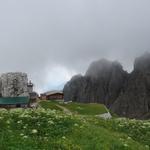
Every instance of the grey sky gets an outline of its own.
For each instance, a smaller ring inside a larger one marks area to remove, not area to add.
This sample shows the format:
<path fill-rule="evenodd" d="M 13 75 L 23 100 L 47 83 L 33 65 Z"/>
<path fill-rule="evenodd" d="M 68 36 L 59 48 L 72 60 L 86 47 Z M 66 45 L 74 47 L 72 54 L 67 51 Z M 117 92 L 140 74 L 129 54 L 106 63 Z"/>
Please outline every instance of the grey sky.
<path fill-rule="evenodd" d="M 90 62 L 104 57 L 113 60 L 119 60 L 123 65 L 125 69 L 130 70 L 132 69 L 133 61 L 135 57 L 147 51 L 150 51 L 150 1 L 148 0 L 0 0 L 0 72 L 19 71 L 27 72 L 39 91 L 55 88 L 70 78 L 73 74 L 85 72 Z"/>

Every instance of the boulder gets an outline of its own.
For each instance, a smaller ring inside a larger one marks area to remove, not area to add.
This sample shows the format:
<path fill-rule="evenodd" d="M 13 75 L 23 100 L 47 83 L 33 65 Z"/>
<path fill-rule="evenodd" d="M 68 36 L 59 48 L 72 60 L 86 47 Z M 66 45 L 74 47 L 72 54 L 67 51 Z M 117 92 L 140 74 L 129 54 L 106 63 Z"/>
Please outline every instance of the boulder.
<path fill-rule="evenodd" d="M 5 73 L 1 75 L 0 80 L 0 86 L 1 96 L 4 97 L 10 97 L 25 96 L 29 96 L 28 91 L 27 85 L 28 81 L 27 74 L 25 73 L 17 72 L 13 73 L 11 72 L 9 73 Z"/>

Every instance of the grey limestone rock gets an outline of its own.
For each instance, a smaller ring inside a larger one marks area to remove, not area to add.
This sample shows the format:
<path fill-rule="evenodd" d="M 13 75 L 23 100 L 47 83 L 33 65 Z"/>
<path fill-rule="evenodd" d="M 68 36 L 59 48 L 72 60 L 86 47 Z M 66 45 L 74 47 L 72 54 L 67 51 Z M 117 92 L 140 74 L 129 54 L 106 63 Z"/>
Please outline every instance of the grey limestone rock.
<path fill-rule="evenodd" d="M 25 96 L 29 96 L 28 91 L 27 85 L 28 81 L 27 74 L 25 73 L 17 72 L 13 73 L 11 72 L 9 73 L 5 73 L 1 75 L 0 80 L 0 86 L 1 96 L 4 97 L 10 97 Z"/>
<path fill-rule="evenodd" d="M 144 118 L 142 117 L 147 115 L 146 114 L 150 113 L 150 54 L 148 53 L 147 53 L 142 56 L 135 59 L 134 68 L 133 72 L 130 75 L 127 81 L 125 89 L 116 100 L 114 104 L 112 105 L 111 110 L 119 115 L 128 117 L 133 118 Z"/>
<path fill-rule="evenodd" d="M 96 102 L 105 104 L 109 108 L 114 101 L 115 101 L 122 89 L 126 78 L 128 73 L 123 70 L 121 65 L 117 61 L 113 62 L 103 59 L 102 60 L 96 61 L 91 64 L 86 73 L 85 76 L 78 75 L 73 77 L 65 86 L 64 89 L 64 97 L 65 101 L 69 101 L 86 102 L 91 102 L 95 103 Z"/>
<path fill-rule="evenodd" d="M 104 104 L 113 112 L 121 116 L 132 118 L 138 118 L 142 119 L 149 118 L 150 110 L 150 53 L 147 53 L 142 56 L 135 59 L 134 69 L 130 74 L 124 71 L 120 63 L 116 62 L 117 61 L 112 62 L 104 59 L 97 61 L 93 62 L 89 67 L 85 75 L 84 76 L 78 75 L 73 77 L 64 87 L 64 100 L 66 101 L 89 102 L 100 103 Z"/>

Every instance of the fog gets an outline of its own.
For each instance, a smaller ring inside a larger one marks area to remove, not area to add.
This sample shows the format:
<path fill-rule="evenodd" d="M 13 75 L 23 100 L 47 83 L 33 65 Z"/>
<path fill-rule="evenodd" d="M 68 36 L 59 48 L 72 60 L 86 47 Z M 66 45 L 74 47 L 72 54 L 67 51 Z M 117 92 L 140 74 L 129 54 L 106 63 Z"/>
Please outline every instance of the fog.
<path fill-rule="evenodd" d="M 35 90 L 41 92 L 47 90 L 55 89 L 59 88 L 75 74 L 80 73 L 84 74 L 91 62 L 103 58 L 111 60 L 117 60 L 121 62 L 125 70 L 130 72 L 133 67 L 133 60 L 138 56 L 142 54 L 146 51 L 150 51 L 150 8 L 149 10 L 150 0 L 128 0 L 124 1 L 114 0 L 57 0 L 27 0 L 23 1 L 15 0 L 7 0 L 5 1 L 0 1 L 0 72 L 20 71 L 28 73 L 30 79 L 34 82 Z"/>

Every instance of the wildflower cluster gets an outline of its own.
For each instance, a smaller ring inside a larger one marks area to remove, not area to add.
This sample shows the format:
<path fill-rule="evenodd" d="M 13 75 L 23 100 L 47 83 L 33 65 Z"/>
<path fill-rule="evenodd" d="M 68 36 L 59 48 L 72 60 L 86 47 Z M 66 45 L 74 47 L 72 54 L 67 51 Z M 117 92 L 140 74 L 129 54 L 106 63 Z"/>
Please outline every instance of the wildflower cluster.
<path fill-rule="evenodd" d="M 112 123 L 111 127 L 116 130 L 127 134 L 130 136 L 127 138 L 132 138 L 141 142 L 146 145 L 150 147 L 150 120 L 148 121 L 138 120 L 132 119 L 128 119 L 123 118 L 119 119 L 115 119 L 111 120 L 111 125 Z"/>
<path fill-rule="evenodd" d="M 0 130 L 5 130 L 3 129 L 10 128 L 8 129 L 13 131 L 17 130 L 21 132 L 19 133 L 21 137 L 26 138 L 29 136 L 34 136 L 43 137 L 47 136 L 52 138 L 53 137 L 66 135 L 64 134 L 70 131 L 71 131 L 71 127 L 75 124 L 71 116 L 58 112 L 54 110 L 47 110 L 40 108 L 41 109 L 37 109 L 36 111 L 32 109 L 25 109 L 27 110 L 21 109 L 13 109 L 9 111 L 2 109 L 0 111 L 0 119 L 1 123 L 0 126 Z"/>
<path fill-rule="evenodd" d="M 33 145 L 35 145 L 34 149 L 41 147 L 42 150 L 43 146 L 48 147 L 48 145 L 51 145 L 51 148 L 54 144 L 54 148 L 57 144 L 59 150 L 60 145 L 63 148 L 68 146 L 67 143 L 71 144 L 65 135 L 72 132 L 73 128 L 75 128 L 78 126 L 78 122 L 76 122 L 77 120 L 70 115 L 68 115 L 58 111 L 47 109 L 49 110 L 41 109 L 43 108 L 39 108 L 35 110 L 33 109 L 12 109 L 8 111 L 8 110 L 4 109 L 0 109 L 0 133 L 2 137 L 3 135 L 3 139 L 7 139 L 7 143 L 15 143 L 19 142 L 23 144 L 25 143 L 29 143 L 29 145 L 32 145 L 32 149 L 33 149 Z M 55 141 L 59 141 L 56 145 Z M 42 141 L 42 144 L 40 144 L 40 141 Z M 19 146 L 24 146 L 20 144 L 19 144 Z M 4 142 L 5 141 L 0 141 L 0 142 Z M 14 138 L 14 141 L 10 141 L 13 140 Z M 17 147 L 17 144 L 13 144 L 16 145 Z M 17 149 L 19 149 L 18 146 Z"/>

